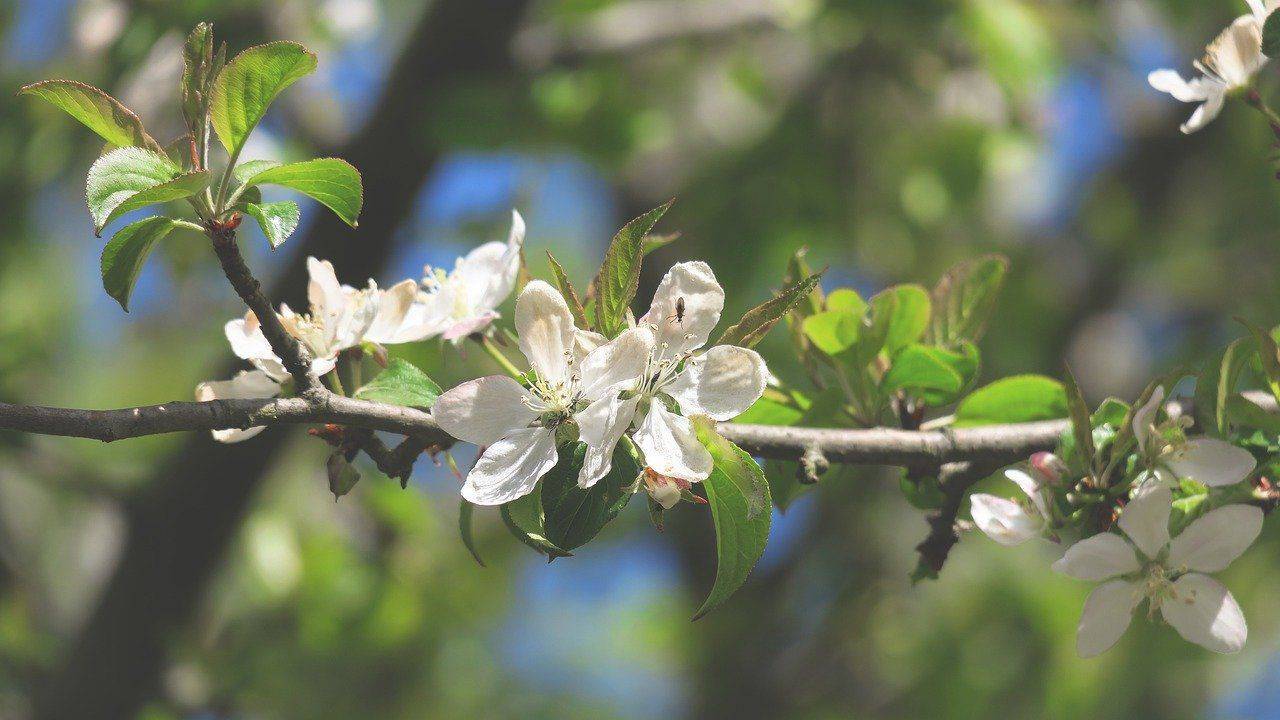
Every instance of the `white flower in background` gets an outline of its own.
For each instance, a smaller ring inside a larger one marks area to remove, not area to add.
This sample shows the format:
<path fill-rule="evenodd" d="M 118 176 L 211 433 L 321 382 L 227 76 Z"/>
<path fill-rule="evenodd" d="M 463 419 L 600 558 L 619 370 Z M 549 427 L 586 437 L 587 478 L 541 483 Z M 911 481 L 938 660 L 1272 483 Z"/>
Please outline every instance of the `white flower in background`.
<path fill-rule="evenodd" d="M 625 432 L 634 425 L 634 441 L 644 454 L 647 466 L 660 476 L 696 483 L 709 477 L 713 460 L 696 436 L 689 417 L 702 414 L 716 420 L 728 420 L 742 413 L 763 395 L 768 373 L 764 360 L 755 351 L 735 346 L 716 346 L 695 355 L 707 342 L 723 311 L 724 293 L 709 266 L 703 262 L 685 262 L 673 266 L 659 284 L 648 312 L 638 321 L 638 328 L 648 328 L 656 339 L 650 354 L 622 394 L 607 393 L 595 399 L 575 416 L 588 449 L 578 485 L 588 488 L 609 472 L 614 447 Z M 668 402 L 680 409 L 680 415 L 671 410 Z"/>
<path fill-rule="evenodd" d="M 1171 541 L 1168 528 L 1173 494 L 1166 487 L 1154 486 L 1138 493 L 1123 510 L 1118 523 L 1125 536 L 1105 532 L 1075 543 L 1053 566 L 1054 570 L 1078 579 L 1103 582 L 1087 598 L 1078 628 L 1077 649 L 1082 658 L 1096 656 L 1113 646 L 1129 626 L 1133 612 L 1144 598 L 1148 603 L 1150 617 L 1158 613 L 1185 639 L 1221 654 L 1239 651 L 1246 642 L 1247 626 L 1241 609 L 1228 589 L 1206 574 L 1223 570 L 1255 540 L 1262 526 L 1263 512 L 1255 506 L 1236 504 L 1217 508 L 1196 519 Z"/>
<path fill-rule="evenodd" d="M 499 315 L 495 309 L 513 292 L 519 274 L 521 249 L 525 238 L 526 226 L 520 214 L 513 210 L 511 229 L 506 243 L 496 241 L 483 244 L 457 260 L 454 270 L 446 274 L 442 269 L 425 268 L 425 276 L 422 283 L 426 291 L 418 294 L 396 335 L 398 342 L 420 341 L 437 335 L 457 343 L 470 334 L 486 330 Z"/>
<path fill-rule="evenodd" d="M 1179 101 L 1190 103 L 1201 103 L 1181 127 L 1182 133 L 1192 133 L 1204 127 L 1219 114 L 1229 93 L 1250 85 L 1254 75 L 1267 63 L 1267 57 L 1261 52 L 1262 28 L 1268 14 L 1277 4 L 1277 0 L 1248 0 L 1251 10 L 1250 14 L 1239 17 L 1209 44 L 1202 59 L 1193 64 L 1203 75 L 1188 81 L 1182 78 L 1177 71 L 1170 69 L 1155 70 L 1148 75 L 1148 82 L 1156 90 L 1170 94 Z"/>
<path fill-rule="evenodd" d="M 559 293 L 543 281 L 531 281 L 516 301 L 515 318 L 519 346 L 536 374 L 529 389 L 508 376 L 488 376 L 466 382 L 442 394 L 431 411 L 443 430 L 459 439 L 485 448 L 462 487 L 462 497 L 478 505 L 502 505 L 530 493 L 539 479 L 557 463 L 556 429 L 571 418 L 575 405 L 586 398 L 605 396 L 633 380 L 647 361 L 653 342 L 653 332 L 646 328 L 634 328 L 579 358 L 575 348 L 579 337 L 567 304 Z M 584 437 L 590 454 L 592 441 Z"/>
<path fill-rule="evenodd" d="M 285 329 L 302 343 L 312 355 L 312 370 L 318 377 L 334 369 L 339 352 L 366 342 L 389 343 L 394 341 L 394 330 L 399 327 L 416 293 L 416 282 L 407 280 L 383 291 L 371 280 L 367 289 L 361 290 L 339 284 L 330 262 L 308 258 L 310 315 L 298 315 L 282 304 L 279 316 Z M 278 396 L 290 376 L 263 333 L 257 317 L 250 310 L 245 317 L 227 322 L 224 331 L 235 355 L 250 362 L 257 369 L 237 374 L 232 380 L 201 383 L 196 390 L 198 400 L 267 398 Z M 260 427 L 244 431 L 231 429 L 214 431 L 214 438 L 221 442 L 233 443 L 247 439 L 262 431 Z"/>
<path fill-rule="evenodd" d="M 1256 467 L 1256 460 L 1248 451 L 1218 439 L 1203 437 L 1186 440 L 1184 424 L 1180 419 L 1169 419 L 1162 423 L 1157 422 L 1158 411 L 1162 408 L 1165 396 L 1164 387 L 1157 386 L 1148 402 L 1134 412 L 1133 431 L 1140 453 L 1149 463 L 1150 473 L 1146 476 L 1162 484 L 1171 484 L 1178 480 L 1189 479 L 1211 487 L 1218 487 L 1236 484 L 1246 479 Z"/>
<path fill-rule="evenodd" d="M 1058 469 L 1063 463 L 1050 453 L 1037 453 L 1029 464 L 1030 472 L 1019 468 L 1007 468 L 1003 474 L 1023 491 L 1026 499 L 1018 501 L 983 493 L 976 493 L 970 496 L 972 518 L 980 530 L 989 537 L 1002 545 L 1013 546 L 1021 544 L 1032 538 L 1043 534 L 1051 516 L 1049 505 L 1052 501 L 1052 490 L 1050 486 L 1060 478 Z"/>

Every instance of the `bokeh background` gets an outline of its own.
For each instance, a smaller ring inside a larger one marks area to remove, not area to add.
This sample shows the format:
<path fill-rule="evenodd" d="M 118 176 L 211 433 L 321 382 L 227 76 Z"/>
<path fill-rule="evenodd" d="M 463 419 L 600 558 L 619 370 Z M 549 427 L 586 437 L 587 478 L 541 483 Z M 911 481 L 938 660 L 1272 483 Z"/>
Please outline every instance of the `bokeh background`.
<path fill-rule="evenodd" d="M 256 135 L 245 157 L 345 156 L 365 173 L 367 201 L 358 231 L 304 205 L 304 227 L 277 253 L 254 236 L 243 243 L 278 299 L 300 302 L 305 254 L 333 259 L 346 282 L 411 278 L 485 240 L 504 238 L 511 206 L 527 216 L 531 269 L 546 278 L 543 251 L 551 248 L 583 286 L 617 226 L 669 197 L 679 200 L 660 227 L 685 234 L 648 263 L 641 298 L 674 260 L 708 259 L 729 293 L 730 315 L 767 297 L 797 246 L 830 270 L 827 285 L 870 291 L 901 281 L 931 282 L 953 261 L 996 250 L 1012 257 L 1011 279 L 984 347 L 984 377 L 1058 370 L 1069 359 L 1091 398 L 1134 395 L 1154 373 L 1197 360 L 1238 333 L 1231 316 L 1280 321 L 1276 231 L 1280 216 L 1269 129 L 1241 102 L 1192 138 L 1176 129 L 1190 109 L 1146 87 L 1149 69 L 1188 66 L 1205 42 L 1246 9 L 1242 0 L 351 0 L 13 0 L 0 4 L 0 399 L 108 408 L 189 397 L 196 382 L 233 371 L 219 327 L 242 310 L 195 236 L 172 237 L 148 266 L 128 316 L 99 288 L 98 251 L 82 198 L 84 174 L 101 143 L 51 108 L 13 94 L 21 84 L 55 76 L 89 81 L 124 99 L 163 141 L 180 132 L 175 95 L 183 36 L 204 19 L 236 50 L 268 39 L 298 39 L 320 53 L 320 71 L 286 93 Z M 1274 527 L 1224 575 L 1252 624 L 1248 647 L 1236 657 L 1215 657 L 1140 618 L 1118 647 L 1092 662 L 1074 656 L 1074 630 L 1087 587 L 1048 571 L 1058 549 L 1037 543 L 1010 550 L 966 536 L 937 582 L 908 582 L 925 521 L 899 495 L 894 473 L 869 468 L 834 475 L 776 518 L 771 546 L 749 582 L 722 610 L 689 623 L 715 568 L 709 516 L 685 505 L 658 535 L 637 503 L 577 556 L 549 565 L 509 537 L 494 513 L 477 514 L 481 569 L 457 541 L 457 480 L 424 461 L 406 491 L 373 470 L 337 504 L 326 490 L 323 445 L 299 432 L 271 431 L 242 446 L 215 446 L 205 435 L 157 437 L 110 444 L 0 433 L 0 719 L 50 716 L 78 707 L 82 718 L 970 718 L 1280 718 L 1280 532 Z M 482 354 L 427 347 L 415 358 L 444 384 L 485 372 Z M 778 375 L 798 378 L 780 332 L 764 348 Z"/>

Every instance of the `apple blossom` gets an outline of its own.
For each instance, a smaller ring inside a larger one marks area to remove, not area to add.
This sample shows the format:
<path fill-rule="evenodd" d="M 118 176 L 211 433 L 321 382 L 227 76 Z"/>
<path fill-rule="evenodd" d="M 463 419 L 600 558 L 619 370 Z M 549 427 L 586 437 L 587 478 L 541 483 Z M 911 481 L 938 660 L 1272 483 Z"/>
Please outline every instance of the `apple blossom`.
<path fill-rule="evenodd" d="M 1124 534 L 1100 533 L 1074 544 L 1052 567 L 1056 571 L 1081 580 L 1106 581 L 1091 593 L 1084 606 L 1077 634 L 1077 651 L 1083 657 L 1093 657 L 1112 647 L 1128 628 L 1133 611 L 1145 598 L 1152 618 L 1157 612 L 1185 639 L 1219 653 L 1237 652 L 1244 646 L 1248 629 L 1241 609 L 1227 589 L 1205 573 L 1221 571 L 1248 548 L 1260 533 L 1263 517 L 1261 508 L 1237 503 L 1212 510 L 1190 523 L 1176 538 L 1170 539 L 1168 527 L 1173 496 L 1167 487 L 1156 485 L 1140 490 L 1122 511 L 1117 525 Z"/>
<path fill-rule="evenodd" d="M 724 293 L 708 264 L 698 261 L 674 265 L 660 282 L 647 313 L 638 322 L 638 327 L 651 329 L 655 341 L 625 393 L 599 396 L 575 416 L 588 449 L 579 477 L 579 486 L 590 487 L 608 472 L 614 447 L 625 432 L 634 427 L 633 439 L 644 455 L 648 467 L 659 475 L 695 483 L 709 477 L 713 458 L 697 438 L 689 417 L 702 414 L 716 420 L 728 420 L 747 410 L 763 393 L 768 375 L 764 360 L 753 350 L 724 344 L 696 354 L 707 342 L 723 311 Z"/>
<path fill-rule="evenodd" d="M 1019 468 L 1005 469 L 1004 475 L 1020 488 L 1026 499 L 1017 501 L 984 493 L 975 493 L 970 496 L 972 518 L 980 530 L 989 537 L 1002 545 L 1015 546 L 1043 533 L 1051 517 L 1050 506 L 1052 494 L 1045 476 L 1038 470 L 1036 464 L 1031 464 L 1033 474 Z"/>
<path fill-rule="evenodd" d="M 1132 427 L 1140 455 L 1146 460 L 1149 471 L 1144 478 L 1167 484 L 1176 480 L 1189 479 L 1210 487 L 1233 485 L 1246 479 L 1256 467 L 1256 460 L 1248 451 L 1219 439 L 1204 437 L 1189 439 L 1185 437 L 1185 423 L 1179 418 L 1172 418 L 1157 423 L 1157 416 L 1163 405 L 1165 394 L 1163 386 L 1157 386 L 1148 401 L 1134 412 Z"/>
<path fill-rule="evenodd" d="M 534 371 L 528 387 L 507 376 L 490 376 L 468 381 L 442 394 L 431 411 L 441 428 L 455 437 L 485 449 L 467 476 L 461 493 L 467 501 L 480 505 L 502 505 L 532 492 L 538 480 L 558 462 L 556 430 L 573 416 L 575 408 L 586 399 L 619 395 L 622 386 L 638 374 L 650 355 L 654 335 L 650 328 L 633 328 L 579 358 L 576 348 L 579 336 L 565 299 L 547 283 L 535 280 L 527 285 L 516 301 L 515 316 L 518 344 Z M 583 437 L 591 454 L 593 440 Z"/>
<path fill-rule="evenodd" d="M 1170 94 L 1179 101 L 1200 104 L 1180 129 L 1185 133 L 1192 133 L 1204 127 L 1219 114 L 1229 93 L 1251 85 L 1254 75 L 1267 63 L 1267 57 L 1261 52 L 1262 28 L 1268 14 L 1277 4 L 1277 0 L 1248 0 L 1251 12 L 1236 19 L 1207 46 L 1203 58 L 1193 64 L 1203 75 L 1188 81 L 1173 69 L 1158 69 L 1148 74 L 1148 82 L 1156 90 Z"/>
<path fill-rule="evenodd" d="M 425 292 L 419 292 L 394 335 L 396 342 L 416 341 L 438 336 L 456 343 L 473 333 L 485 331 L 500 314 L 495 309 L 513 292 L 519 272 L 520 254 L 526 232 L 525 222 L 519 213 L 513 209 L 511 229 L 506 243 L 494 241 L 480 245 L 458 260 L 451 272 L 445 273 L 442 269 L 425 267 L 422 283 Z"/>

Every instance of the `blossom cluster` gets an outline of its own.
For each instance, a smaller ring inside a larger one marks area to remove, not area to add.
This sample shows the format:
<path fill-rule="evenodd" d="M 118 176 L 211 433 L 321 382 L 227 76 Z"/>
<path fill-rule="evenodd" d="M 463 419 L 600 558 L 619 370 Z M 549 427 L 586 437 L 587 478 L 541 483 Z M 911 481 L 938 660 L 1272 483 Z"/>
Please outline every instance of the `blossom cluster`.
<path fill-rule="evenodd" d="M 1106 516 L 1101 531 L 1078 540 L 1053 565 L 1053 570 L 1080 580 L 1102 582 L 1087 598 L 1077 632 L 1077 650 L 1082 657 L 1096 656 L 1113 646 L 1128 628 L 1134 611 L 1145 600 L 1150 618 L 1159 615 L 1185 639 L 1219 653 L 1237 652 L 1244 646 L 1248 630 L 1241 608 L 1227 589 L 1207 574 L 1223 570 L 1252 544 L 1261 530 L 1264 512 L 1258 506 L 1234 500 L 1229 489 L 1244 483 L 1253 473 L 1257 464 L 1250 452 L 1217 438 L 1185 438 L 1186 418 L 1170 415 L 1164 408 L 1164 389 L 1157 385 L 1149 400 L 1132 413 L 1131 430 L 1137 458 L 1130 482 L 1118 483 L 1113 503 L 1100 506 Z M 980 492 L 971 495 L 971 515 L 979 530 L 1002 545 L 1017 545 L 1039 536 L 1058 541 L 1058 533 L 1072 529 L 1071 512 L 1080 505 L 1079 494 L 1091 490 L 1089 476 L 1071 483 L 1067 463 L 1051 453 L 1038 453 L 1022 467 L 1009 468 L 1003 474 L 1022 491 L 1018 501 Z M 1174 538 L 1169 531 L 1176 493 L 1184 496 L 1186 487 L 1218 491 L 1216 504 L 1208 497 Z"/>

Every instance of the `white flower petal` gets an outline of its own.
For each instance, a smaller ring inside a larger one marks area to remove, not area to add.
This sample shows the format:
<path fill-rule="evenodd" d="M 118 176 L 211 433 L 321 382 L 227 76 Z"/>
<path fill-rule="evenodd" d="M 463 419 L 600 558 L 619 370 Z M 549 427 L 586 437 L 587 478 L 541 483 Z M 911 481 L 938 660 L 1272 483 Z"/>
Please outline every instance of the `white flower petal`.
<path fill-rule="evenodd" d="M 1202 572 L 1217 572 L 1224 569 L 1250 546 L 1260 533 L 1263 522 L 1263 513 L 1261 509 L 1252 505 L 1234 504 L 1212 510 L 1194 521 L 1179 535 L 1170 542 L 1167 564 L 1173 568 L 1185 568 Z"/>
<path fill-rule="evenodd" d="M 378 294 L 376 314 L 363 339 L 382 344 L 393 344 L 406 341 L 401 338 L 401 332 L 404 327 L 409 310 L 414 304 L 418 294 L 418 284 L 412 280 L 405 280 Z"/>
<path fill-rule="evenodd" d="M 654 325 L 658 330 L 658 344 L 666 343 L 669 349 L 664 355 L 668 357 L 704 346 L 718 323 L 724 306 L 724 292 L 711 269 L 704 261 L 676 263 L 664 276 L 654 294 L 650 309 L 639 322 Z M 682 320 L 678 318 L 677 306 L 682 298 L 684 303 Z"/>
<path fill-rule="evenodd" d="M 268 341 L 262 331 L 256 316 L 251 311 L 246 314 L 244 318 L 231 320 L 224 325 L 224 333 L 234 354 L 239 358 L 246 360 L 269 359 L 277 359 Z"/>
<path fill-rule="evenodd" d="M 1206 83 L 1206 91 L 1208 95 L 1205 102 L 1195 110 L 1187 121 L 1180 126 L 1180 130 L 1185 134 L 1190 134 L 1200 130 L 1219 115 L 1224 105 L 1226 88 L 1218 83 Z"/>
<path fill-rule="evenodd" d="M 685 416 L 706 415 L 718 421 L 728 420 L 744 412 L 761 397 L 765 388 L 768 375 L 764 359 L 753 350 L 735 346 L 719 345 L 687 361 L 685 370 L 664 388 L 678 401 Z"/>
<path fill-rule="evenodd" d="M 200 402 L 225 399 L 248 399 L 269 398 L 277 396 L 281 390 L 280 384 L 263 371 L 240 371 L 231 380 L 203 382 L 195 390 L 195 398 Z M 234 428 L 213 430 L 212 435 L 217 442 L 234 443 L 246 440 L 259 434 L 266 427 L 258 426 L 245 429 Z"/>
<path fill-rule="evenodd" d="M 1096 656 L 1111 648 L 1123 635 L 1131 622 L 1133 611 L 1141 599 L 1138 584 L 1122 580 L 1113 580 L 1097 587 L 1088 597 L 1083 609 L 1077 633 L 1077 652 L 1082 657 L 1087 658 Z"/>
<path fill-rule="evenodd" d="M 639 326 L 625 331 L 617 337 L 592 351 L 581 361 L 579 372 L 581 385 L 580 389 L 586 399 L 593 400 L 603 398 L 611 392 L 616 395 L 618 385 L 629 381 L 633 383 L 638 380 L 645 370 L 654 346 L 655 337 L 652 328 L 647 326 Z"/>
<path fill-rule="evenodd" d="M 575 332 L 575 347 L 574 351 L 576 360 L 581 360 L 592 351 L 609 341 L 604 335 L 589 330 L 577 329 Z"/>
<path fill-rule="evenodd" d="M 1181 479 L 1190 479 L 1211 487 L 1217 487 L 1236 484 L 1249 476 L 1257 465 L 1252 454 L 1243 449 L 1218 439 L 1202 437 L 1187 441 L 1184 445 L 1165 455 L 1161 460 L 1175 476 Z"/>
<path fill-rule="evenodd" d="M 1189 573 L 1173 583 L 1174 597 L 1165 599 L 1161 604 L 1161 611 L 1164 618 L 1183 638 L 1218 653 L 1234 653 L 1243 648 L 1247 637 L 1247 626 L 1242 610 L 1227 588 L 1212 578 L 1198 573 Z"/>
<path fill-rule="evenodd" d="M 569 373 L 568 358 L 574 344 L 574 326 L 572 317 L 566 303 L 559 293 L 546 282 L 534 280 L 525 287 L 517 300 L 515 310 L 515 325 L 517 330 L 519 347 L 541 379 L 553 383 L 567 380 Z"/>
<path fill-rule="evenodd" d="M 483 330 L 500 316 L 495 312 L 486 312 L 479 315 L 473 316 L 448 326 L 441 335 L 443 339 L 456 341 Z"/>
<path fill-rule="evenodd" d="M 1170 489 L 1163 486 L 1154 486 L 1135 495 L 1124 508 L 1118 522 L 1119 527 L 1148 559 L 1154 559 L 1169 542 L 1168 524 L 1171 512 L 1172 496 Z"/>
<path fill-rule="evenodd" d="M 511 377 L 494 375 L 478 378 L 461 384 L 443 393 L 432 408 L 432 415 L 443 430 L 458 439 L 478 445 L 488 445 L 516 430 L 524 429 L 537 417 L 537 413 L 521 401 L 527 391 Z"/>
<path fill-rule="evenodd" d="M 639 398 L 620 399 L 616 392 L 593 402 L 574 416 L 580 431 L 579 438 L 587 447 L 578 478 L 578 487 L 589 488 L 610 472 L 614 449 L 625 431 L 629 428 L 634 417 Z"/>
<path fill-rule="evenodd" d="M 680 502 L 682 495 L 680 488 L 673 482 L 669 481 L 654 483 L 646 483 L 646 489 L 651 498 L 661 506 L 665 510 L 670 510 Z"/>
<path fill-rule="evenodd" d="M 1162 405 L 1165 395 L 1164 386 L 1157 386 L 1146 403 L 1135 411 L 1132 420 L 1132 430 L 1140 448 L 1145 448 L 1148 444 L 1157 414 Z"/>
<path fill-rule="evenodd" d="M 1069 547 L 1063 556 L 1051 566 L 1054 571 L 1082 580 L 1098 581 L 1137 571 L 1141 566 L 1132 545 L 1118 535 L 1111 533 L 1101 533 L 1082 540 Z"/>
<path fill-rule="evenodd" d="M 1169 94 L 1181 102 L 1198 102 L 1207 99 L 1201 84 L 1186 81 L 1179 73 L 1171 69 L 1158 69 L 1148 74 L 1148 83 L 1156 90 Z"/>
<path fill-rule="evenodd" d="M 645 456 L 646 464 L 660 474 L 693 482 L 702 481 L 710 475 L 713 464 L 712 456 L 698 440 L 689 419 L 670 412 L 656 399 L 651 402 L 647 415 L 633 437 Z"/>
<path fill-rule="evenodd" d="M 511 229 L 506 243 L 494 242 L 486 243 L 474 249 L 459 263 L 456 272 L 466 291 L 468 304 L 478 314 L 492 311 L 508 297 L 514 288 L 519 273 L 520 253 L 526 234 L 525 222 L 518 212 L 513 209 Z"/>
<path fill-rule="evenodd" d="M 1049 514 L 1043 484 L 1024 470 L 1017 468 L 1008 468 L 1004 473 L 1006 477 L 1017 485 L 1029 498 L 1039 512 L 1042 518 L 1048 518 Z"/>
<path fill-rule="evenodd" d="M 530 493 L 540 478 L 557 464 L 557 456 L 554 431 L 543 426 L 516 431 L 489 446 L 469 473 L 462 489 L 462 496 L 468 501 L 478 505 L 499 505 L 512 501 Z"/>
<path fill-rule="evenodd" d="M 335 270 L 329 260 L 322 261 L 312 257 L 307 257 L 307 266 L 310 279 L 308 285 L 308 298 L 313 313 L 318 320 L 328 325 L 342 315 L 348 299 L 336 276 Z"/>
<path fill-rule="evenodd" d="M 1015 546 L 1039 535 L 1044 525 L 1043 518 L 1030 514 L 1019 504 L 1007 499 L 987 494 L 977 493 L 970 496 L 972 518 L 980 530 L 994 541 L 1007 546 Z"/>

